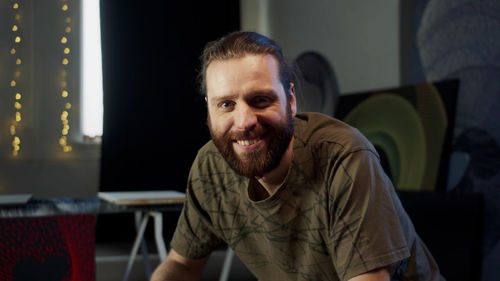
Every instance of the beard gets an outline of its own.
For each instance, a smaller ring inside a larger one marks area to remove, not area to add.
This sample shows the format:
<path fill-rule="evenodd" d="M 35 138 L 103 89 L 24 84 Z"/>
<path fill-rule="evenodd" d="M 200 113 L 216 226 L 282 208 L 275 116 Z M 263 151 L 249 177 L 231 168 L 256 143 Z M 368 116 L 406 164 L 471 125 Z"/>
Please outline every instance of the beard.
<path fill-rule="evenodd" d="M 276 126 L 266 123 L 259 122 L 256 126 L 249 130 L 244 132 L 230 132 L 219 134 L 212 129 L 211 124 L 210 117 L 207 118 L 207 123 L 214 143 L 223 157 L 232 169 L 240 175 L 248 177 L 261 177 L 276 168 L 280 162 L 291 141 L 294 131 L 294 121 L 289 107 L 287 110 L 286 119 L 281 122 Z M 249 151 L 244 153 L 240 156 L 234 151 L 233 142 L 237 139 L 242 139 L 250 137 L 253 134 L 264 136 L 269 142 L 267 146 L 263 146 L 255 150 Z"/>

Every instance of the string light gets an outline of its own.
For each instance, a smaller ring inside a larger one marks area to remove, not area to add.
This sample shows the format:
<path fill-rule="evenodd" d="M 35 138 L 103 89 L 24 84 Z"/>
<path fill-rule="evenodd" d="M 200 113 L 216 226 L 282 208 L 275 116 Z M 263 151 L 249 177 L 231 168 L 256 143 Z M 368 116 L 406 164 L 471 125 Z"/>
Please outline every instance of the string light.
<path fill-rule="evenodd" d="M 61 131 L 61 135 L 59 139 L 59 144 L 61 147 L 63 152 L 67 153 L 72 151 L 72 146 L 68 142 L 68 136 L 70 133 L 69 115 L 69 111 L 71 108 L 71 103 L 67 102 L 69 95 L 68 84 L 66 80 L 68 68 L 70 61 L 66 56 L 70 53 L 69 42 L 70 34 L 72 29 L 69 25 L 71 22 L 71 17 L 65 14 L 69 11 L 69 0 L 62 0 L 61 12 L 65 15 L 64 20 L 66 24 L 64 28 L 64 32 L 65 34 L 61 36 L 60 42 L 63 46 L 63 56 L 61 61 L 62 69 L 60 73 L 61 80 L 60 87 L 60 95 L 64 102 L 64 107 L 61 112 L 60 119 L 62 127 Z"/>
<path fill-rule="evenodd" d="M 12 78 L 9 83 L 14 94 L 15 92 L 13 105 L 15 114 L 12 122 L 9 127 L 9 132 L 12 138 L 12 156 L 16 157 L 19 155 L 21 148 L 21 139 L 19 134 L 22 118 L 21 110 L 22 108 L 22 96 L 20 86 L 22 86 L 22 61 L 19 50 L 22 50 L 22 43 L 21 30 L 22 26 L 20 21 L 21 17 L 22 7 L 19 1 L 15 1 L 12 5 L 14 20 L 11 30 L 13 39 L 12 44 L 13 44 L 9 52 L 12 56 L 16 55 L 13 59 L 15 63 L 12 74 Z"/>

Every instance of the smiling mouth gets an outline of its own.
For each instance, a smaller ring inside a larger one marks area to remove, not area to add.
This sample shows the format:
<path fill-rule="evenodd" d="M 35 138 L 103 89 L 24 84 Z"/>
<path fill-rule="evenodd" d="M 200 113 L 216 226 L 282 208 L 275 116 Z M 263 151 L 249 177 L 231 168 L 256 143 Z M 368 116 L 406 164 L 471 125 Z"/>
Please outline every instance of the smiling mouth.
<path fill-rule="evenodd" d="M 240 138 L 236 138 L 235 141 L 237 144 L 243 147 L 249 147 L 253 145 L 258 143 L 260 141 L 265 137 L 265 134 L 254 132 L 256 131 L 252 131 L 244 136 L 240 136 Z"/>
<path fill-rule="evenodd" d="M 259 138 L 255 138 L 257 139 L 243 140 L 236 140 L 236 142 L 240 145 L 244 146 L 248 146 L 252 145 L 256 143 L 261 139 Z"/>

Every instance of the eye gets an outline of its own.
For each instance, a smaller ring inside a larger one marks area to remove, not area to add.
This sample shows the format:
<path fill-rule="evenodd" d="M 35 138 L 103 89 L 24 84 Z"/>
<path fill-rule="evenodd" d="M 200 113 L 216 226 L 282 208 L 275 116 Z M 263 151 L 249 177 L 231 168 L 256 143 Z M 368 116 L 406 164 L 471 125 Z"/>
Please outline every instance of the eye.
<path fill-rule="evenodd" d="M 220 102 L 217 106 L 220 110 L 225 111 L 231 111 L 234 106 L 234 102 L 228 101 L 222 101 L 224 102 Z"/>
<path fill-rule="evenodd" d="M 274 100 L 268 97 L 262 96 L 258 96 L 253 99 L 253 105 L 256 107 L 260 108 L 264 108 L 270 105 L 273 101 Z"/>

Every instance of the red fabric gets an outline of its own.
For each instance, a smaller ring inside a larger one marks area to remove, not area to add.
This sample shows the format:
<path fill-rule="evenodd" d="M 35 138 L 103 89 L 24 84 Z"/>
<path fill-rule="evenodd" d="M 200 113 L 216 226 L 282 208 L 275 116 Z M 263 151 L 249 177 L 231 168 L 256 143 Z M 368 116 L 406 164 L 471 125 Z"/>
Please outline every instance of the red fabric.
<path fill-rule="evenodd" d="M 22 218 L 8 218 L 0 219 L 0 280 L 5 281 L 40 280 L 83 281 L 95 280 L 95 227 L 96 219 L 94 215 L 67 215 L 63 216 Z"/>

